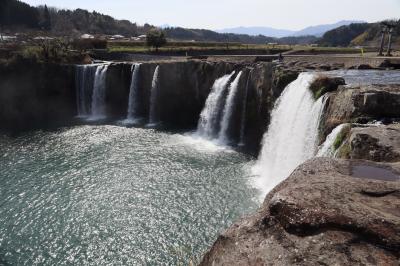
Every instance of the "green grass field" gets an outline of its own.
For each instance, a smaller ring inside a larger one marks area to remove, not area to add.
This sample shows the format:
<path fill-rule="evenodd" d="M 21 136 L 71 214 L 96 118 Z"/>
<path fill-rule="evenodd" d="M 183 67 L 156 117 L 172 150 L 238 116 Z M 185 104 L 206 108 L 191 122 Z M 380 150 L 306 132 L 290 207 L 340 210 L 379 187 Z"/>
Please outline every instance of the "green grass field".
<path fill-rule="evenodd" d="M 290 46 L 284 45 L 259 45 L 251 44 L 229 43 L 202 42 L 201 42 L 170 42 L 165 46 L 159 48 L 159 52 L 174 52 L 197 51 L 204 51 L 227 50 L 291 50 Z M 152 51 L 154 51 L 154 48 L 150 48 L 146 46 L 144 42 L 108 42 L 108 52 L 119 52 L 142 53 Z"/>
<path fill-rule="evenodd" d="M 284 51 L 289 51 L 294 54 L 357 54 L 362 51 L 358 48 L 336 47 L 318 47 L 295 45 L 263 45 L 251 44 L 229 43 L 201 42 L 169 42 L 166 46 L 159 48 L 159 52 L 167 52 L 176 53 L 190 51 L 202 51 L 206 52 L 226 50 L 224 51 L 235 50 L 239 50 L 260 51 L 264 50 L 273 53 L 278 53 Z M 154 48 L 147 47 L 144 42 L 108 42 L 108 51 L 112 53 L 115 52 L 142 53 L 153 52 Z M 364 53 L 369 51 L 372 49 L 364 49 Z"/>

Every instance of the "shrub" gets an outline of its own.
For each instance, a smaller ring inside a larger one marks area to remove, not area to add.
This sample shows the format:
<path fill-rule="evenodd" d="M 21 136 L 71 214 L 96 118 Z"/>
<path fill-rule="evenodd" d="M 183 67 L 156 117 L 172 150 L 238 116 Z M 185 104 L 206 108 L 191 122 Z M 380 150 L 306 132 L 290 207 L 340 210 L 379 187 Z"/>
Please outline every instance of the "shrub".
<path fill-rule="evenodd" d="M 167 42 L 165 35 L 165 34 L 163 31 L 155 29 L 151 30 L 150 30 L 146 37 L 146 40 L 147 46 L 156 48 L 157 52 L 159 50 L 157 49 L 165 45 Z"/>
<path fill-rule="evenodd" d="M 107 47 L 107 42 L 106 40 L 96 39 L 75 39 L 72 44 L 72 47 L 76 50 L 83 51 L 95 49 L 106 49 Z"/>
<path fill-rule="evenodd" d="M 337 136 L 334 142 L 333 146 L 335 150 L 338 150 L 348 136 L 350 132 L 351 128 L 351 125 L 347 125 L 349 126 L 345 126 Z"/>

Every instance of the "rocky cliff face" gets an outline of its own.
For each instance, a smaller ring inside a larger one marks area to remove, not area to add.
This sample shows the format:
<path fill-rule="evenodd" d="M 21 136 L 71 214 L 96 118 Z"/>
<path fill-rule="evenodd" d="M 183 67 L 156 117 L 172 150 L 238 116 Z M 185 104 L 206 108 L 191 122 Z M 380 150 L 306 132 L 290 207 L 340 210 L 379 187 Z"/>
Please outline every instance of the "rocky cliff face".
<path fill-rule="evenodd" d="M 400 117 L 400 86 L 394 85 L 365 85 L 367 86 L 355 87 L 339 87 L 338 91 L 330 95 L 327 109 L 323 123 L 323 131 L 326 136 L 332 129 L 341 124 L 351 122 L 358 122 L 365 123 L 370 121 L 379 120 L 389 121 Z"/>
<path fill-rule="evenodd" d="M 141 64 L 139 75 L 139 116 L 148 117 L 150 106 L 150 96 L 152 80 L 155 68 L 159 65 L 159 92 L 157 96 L 155 109 L 158 117 L 164 127 L 185 130 L 195 129 L 201 112 L 213 84 L 216 79 L 233 71 L 243 71 L 239 84 L 239 88 L 231 123 L 229 130 L 229 136 L 235 144 L 239 142 L 241 129 L 242 111 L 245 106 L 245 137 L 243 150 L 254 155 L 258 154 L 262 137 L 269 122 L 269 116 L 275 101 L 286 85 L 297 77 L 297 72 L 277 71 L 272 63 L 253 63 L 211 62 L 199 60 L 188 61 L 170 61 L 148 62 Z M 61 124 L 65 125 L 69 124 L 77 114 L 77 108 L 75 76 L 76 68 L 72 65 L 57 65 L 30 63 L 20 63 L 13 65 L 4 65 L 0 66 L 1 77 L 0 82 L 0 121 L 2 130 L 17 130 Z M 132 63 L 112 63 L 108 68 L 106 76 L 106 85 L 105 108 L 108 117 L 113 120 L 123 119 L 127 116 L 128 99 L 132 72 L 131 71 Z"/>
<path fill-rule="evenodd" d="M 321 136 L 322 140 L 337 126 L 348 122 L 351 129 L 347 132 L 342 132 L 342 139 L 337 141 L 338 148 L 337 157 L 349 159 L 363 159 L 375 161 L 394 162 L 400 160 L 399 153 L 399 126 L 398 122 L 400 117 L 400 85 L 366 85 L 368 86 L 354 87 L 342 86 L 337 91 L 330 94 L 328 100 L 327 109 L 323 117 L 321 128 Z"/>
<path fill-rule="evenodd" d="M 139 116 L 148 117 L 150 107 L 150 96 L 152 80 L 155 69 L 159 65 L 159 92 L 157 96 L 155 109 L 159 119 L 165 127 L 179 129 L 195 129 L 201 112 L 215 80 L 234 71 L 243 73 L 239 83 L 238 95 L 232 117 L 232 122 L 229 131 L 229 136 L 233 143 L 238 143 L 240 138 L 242 111 L 245 106 L 245 128 L 244 150 L 257 156 L 262 137 L 269 122 L 269 115 L 275 101 L 279 95 L 276 91 L 281 91 L 286 84 L 274 79 L 286 78 L 288 82 L 292 81 L 295 77 L 281 73 L 277 75 L 271 63 L 262 63 L 254 64 L 219 62 L 210 62 L 198 60 L 189 61 L 177 61 L 149 62 L 141 64 L 139 74 Z M 107 84 L 106 105 L 107 113 L 117 118 L 126 117 L 126 109 L 128 104 L 129 86 L 131 75 L 131 63 L 116 63 L 110 65 L 107 75 Z"/>
<path fill-rule="evenodd" d="M 400 163 L 386 164 L 363 161 L 320 159 L 312 160 L 297 168 L 291 176 L 272 191 L 267 197 L 263 205 L 255 215 L 245 218 L 231 227 L 219 237 L 200 265 L 369 265 L 398 265 L 400 254 L 400 212 Z M 374 179 L 380 176 L 380 180 Z"/>
<path fill-rule="evenodd" d="M 76 109 L 75 104 L 76 100 L 74 86 L 74 68 L 66 65 L 50 64 L 41 64 L 29 62 L 18 62 L 8 65 L 0 65 L 0 129 L 17 131 L 34 127 L 46 127 L 56 124 L 61 121 L 70 121 L 72 117 L 76 115 Z"/>

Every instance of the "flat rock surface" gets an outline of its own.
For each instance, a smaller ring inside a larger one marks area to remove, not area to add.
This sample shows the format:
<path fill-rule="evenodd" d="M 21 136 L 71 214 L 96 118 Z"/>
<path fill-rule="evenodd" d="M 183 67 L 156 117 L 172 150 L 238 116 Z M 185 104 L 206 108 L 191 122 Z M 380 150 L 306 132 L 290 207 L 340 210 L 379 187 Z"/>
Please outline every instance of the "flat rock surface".
<path fill-rule="evenodd" d="M 385 164 L 354 160 L 335 160 L 324 158 L 318 158 L 309 161 L 297 168 L 290 177 L 275 188 L 267 197 L 264 203 L 257 213 L 242 220 L 232 226 L 220 236 L 211 249 L 205 256 L 201 265 L 399 265 L 400 249 L 400 163 Z"/>
<path fill-rule="evenodd" d="M 393 118 L 400 118 L 400 85 L 364 85 L 366 86 L 356 87 L 341 86 L 336 93 L 330 95 L 329 102 L 324 121 L 324 134 L 328 133 L 337 126 L 344 123 L 355 122 L 360 122 Z"/>
<path fill-rule="evenodd" d="M 350 132 L 349 141 L 351 149 L 350 156 L 353 159 L 362 159 L 374 161 L 378 161 L 393 162 L 400 161 L 400 124 L 386 125 L 388 126 L 383 125 L 352 128 Z"/>

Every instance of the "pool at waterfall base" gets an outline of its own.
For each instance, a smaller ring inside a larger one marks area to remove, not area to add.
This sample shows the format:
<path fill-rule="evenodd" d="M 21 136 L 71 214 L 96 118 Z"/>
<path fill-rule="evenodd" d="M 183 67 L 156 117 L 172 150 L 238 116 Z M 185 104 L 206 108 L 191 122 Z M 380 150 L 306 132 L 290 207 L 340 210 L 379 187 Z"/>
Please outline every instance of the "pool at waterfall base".
<path fill-rule="evenodd" d="M 0 159 L 0 264 L 11 265 L 58 265 L 62 264 L 93 265 L 125 264 L 134 265 L 174 265 L 191 261 L 196 262 L 215 240 L 219 233 L 245 214 L 255 210 L 258 204 L 254 199 L 257 192 L 249 183 L 250 158 L 234 151 L 188 135 L 161 132 L 151 129 L 129 128 L 107 125 L 84 125 L 63 128 L 51 131 L 32 131 L 15 137 L 1 136 L 0 146 L 3 152 Z"/>
<path fill-rule="evenodd" d="M 161 81 L 163 67 L 152 65 L 149 94 L 141 94 L 140 73 L 146 66 L 134 63 L 130 69 L 131 78 L 125 114 L 116 118 L 107 115 L 107 75 L 111 64 L 98 64 L 86 66 L 76 66 L 76 124 L 52 129 L 20 132 L 16 135 L 0 135 L 0 247 L 0 265 L 174 265 L 198 263 L 220 234 L 240 218 L 256 211 L 266 194 L 291 174 L 296 167 L 315 156 L 334 157 L 333 143 L 345 124 L 334 129 L 322 145 L 318 148 L 318 129 L 326 103 L 324 95 L 316 101 L 308 88 L 316 78 L 315 73 L 301 73 L 298 78 L 287 86 L 274 104 L 268 128 L 265 132 L 258 159 L 237 151 L 236 147 L 243 145 L 246 132 L 246 121 L 251 94 L 250 80 L 253 70 L 228 71 L 215 79 L 197 119 L 197 128 L 190 132 L 185 131 L 173 132 L 160 130 L 162 124 L 159 105 L 163 87 Z M 400 75 L 383 72 L 371 72 L 361 75 L 354 71 L 330 73 L 343 75 L 348 84 L 383 81 L 390 77 L 391 82 L 400 82 Z M 398 179 L 398 175 L 380 170 L 355 166 L 352 173 L 354 177 L 369 179 L 368 171 L 375 170 L 384 179 Z M 139 108 L 144 102 L 149 105 L 144 111 Z"/>

